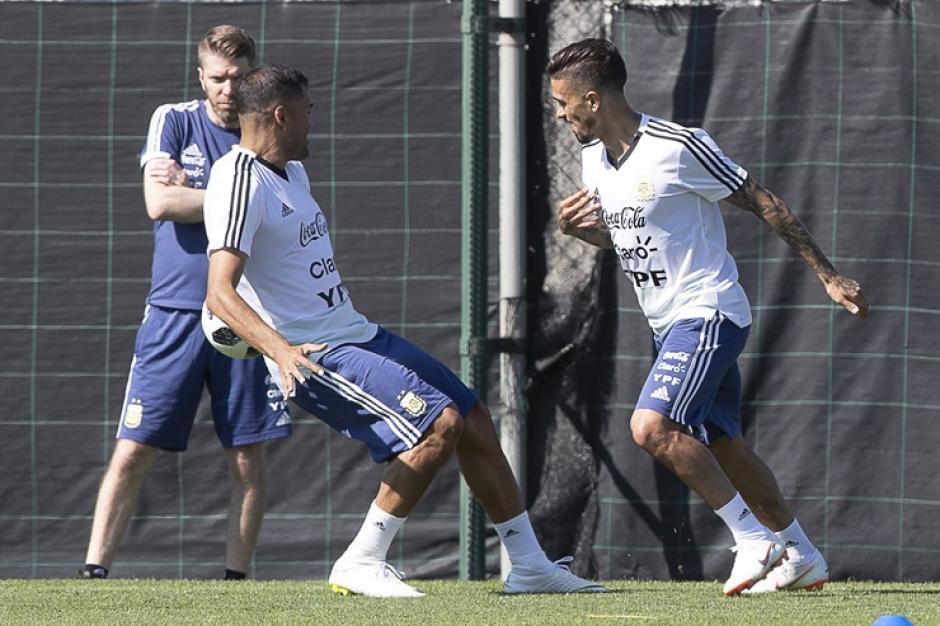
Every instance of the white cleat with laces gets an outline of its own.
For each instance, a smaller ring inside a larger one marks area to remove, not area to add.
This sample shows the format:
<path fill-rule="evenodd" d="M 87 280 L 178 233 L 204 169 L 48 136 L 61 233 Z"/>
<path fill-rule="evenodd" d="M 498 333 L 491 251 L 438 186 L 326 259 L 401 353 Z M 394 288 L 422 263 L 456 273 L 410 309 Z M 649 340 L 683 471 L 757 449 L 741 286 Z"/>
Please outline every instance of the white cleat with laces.
<path fill-rule="evenodd" d="M 741 593 L 748 594 L 755 594 L 779 591 L 812 591 L 821 590 L 826 582 L 828 582 L 829 572 L 828 566 L 822 554 L 818 550 L 811 556 L 798 561 L 786 560 L 769 572 L 765 578 L 759 581 Z"/>
<path fill-rule="evenodd" d="M 332 591 L 342 595 L 362 595 L 370 597 L 387 598 L 396 597 L 405 598 L 424 597 L 423 593 L 403 582 L 404 574 L 384 561 L 365 560 L 361 561 L 345 560 L 341 557 L 333 566 L 329 579 L 329 584 Z"/>
<path fill-rule="evenodd" d="M 723 591 L 726 596 L 736 595 L 751 587 L 766 576 L 770 570 L 786 557 L 785 545 L 774 539 L 766 539 L 742 541 L 732 548 L 736 555 L 731 573 L 724 585 Z"/>
<path fill-rule="evenodd" d="M 574 558 L 569 556 L 539 568 L 530 568 L 522 566 L 516 566 L 512 567 L 504 585 L 504 593 L 511 594 L 551 593 L 555 594 L 608 592 L 607 588 L 600 584 L 580 578 L 571 572 L 568 565 Z"/>

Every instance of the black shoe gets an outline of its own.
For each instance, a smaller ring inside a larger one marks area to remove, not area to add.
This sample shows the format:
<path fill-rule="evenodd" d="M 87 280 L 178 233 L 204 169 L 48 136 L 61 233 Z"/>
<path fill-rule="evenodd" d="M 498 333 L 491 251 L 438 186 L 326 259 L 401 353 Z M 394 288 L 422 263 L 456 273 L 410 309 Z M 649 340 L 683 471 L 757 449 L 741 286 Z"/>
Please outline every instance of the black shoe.
<path fill-rule="evenodd" d="M 86 564 L 82 569 L 77 572 L 77 577 L 83 579 L 106 579 L 108 576 L 108 570 L 100 565 L 90 564 Z"/>

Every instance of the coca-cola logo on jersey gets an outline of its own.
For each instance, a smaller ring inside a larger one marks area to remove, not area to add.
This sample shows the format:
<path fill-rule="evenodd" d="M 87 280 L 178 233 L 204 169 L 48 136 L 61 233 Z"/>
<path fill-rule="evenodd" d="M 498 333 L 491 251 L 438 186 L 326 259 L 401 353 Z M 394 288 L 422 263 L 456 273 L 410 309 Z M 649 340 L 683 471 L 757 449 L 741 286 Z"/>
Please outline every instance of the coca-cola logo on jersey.
<path fill-rule="evenodd" d="M 327 233 L 327 226 L 325 217 L 322 213 L 318 213 L 314 221 L 307 223 L 301 223 L 300 228 L 299 241 L 301 246 L 304 247 L 326 235 Z"/>
<path fill-rule="evenodd" d="M 610 228 L 633 229 L 645 228 L 646 224 L 646 220 L 643 214 L 644 207 L 628 207 L 623 208 L 619 211 L 603 210 L 603 218 L 606 224 Z"/>

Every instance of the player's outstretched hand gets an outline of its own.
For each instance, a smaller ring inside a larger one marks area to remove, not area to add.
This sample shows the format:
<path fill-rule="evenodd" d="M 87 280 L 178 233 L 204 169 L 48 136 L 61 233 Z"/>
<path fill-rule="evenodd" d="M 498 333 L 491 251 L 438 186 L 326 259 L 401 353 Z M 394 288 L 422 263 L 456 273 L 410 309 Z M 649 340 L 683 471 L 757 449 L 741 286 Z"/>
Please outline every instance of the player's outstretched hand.
<path fill-rule="evenodd" d="M 281 374 L 285 397 L 294 397 L 297 382 L 303 384 L 312 373 L 323 374 L 323 368 L 308 358 L 310 354 L 328 349 L 327 344 L 315 343 L 306 343 L 298 345 L 286 347 L 271 356 L 276 363 Z"/>
<path fill-rule="evenodd" d="M 600 218 L 598 214 L 598 207 L 593 195 L 585 187 L 558 203 L 558 219 L 560 231 L 567 235 L 574 235 L 581 231 L 595 229 L 600 225 Z"/>
<path fill-rule="evenodd" d="M 148 164 L 148 175 L 157 182 L 169 186 L 189 186 L 189 182 L 188 177 L 185 171 L 175 160 L 168 158 L 154 158 Z"/>
<path fill-rule="evenodd" d="M 841 305 L 852 314 L 856 315 L 862 319 L 866 319 L 869 312 L 869 305 L 863 294 L 861 286 L 857 281 L 837 274 L 833 279 L 826 284 L 827 292 L 833 301 Z"/>

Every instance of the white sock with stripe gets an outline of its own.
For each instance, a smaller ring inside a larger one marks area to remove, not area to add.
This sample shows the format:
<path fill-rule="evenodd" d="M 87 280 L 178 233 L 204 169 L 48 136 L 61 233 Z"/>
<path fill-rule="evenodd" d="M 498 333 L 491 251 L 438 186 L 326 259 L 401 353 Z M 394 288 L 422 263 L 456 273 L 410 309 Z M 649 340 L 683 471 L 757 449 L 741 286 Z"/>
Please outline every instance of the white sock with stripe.
<path fill-rule="evenodd" d="M 797 562 L 805 558 L 813 555 L 817 550 L 801 527 L 798 521 L 794 518 L 792 524 L 782 530 L 775 533 L 780 540 L 785 546 L 787 550 L 787 554 L 791 562 Z"/>
<path fill-rule="evenodd" d="M 731 500 L 714 512 L 722 519 L 731 531 L 736 542 L 760 540 L 773 538 L 773 533 L 758 521 L 756 517 L 746 504 L 740 494 L 736 493 Z"/>
<path fill-rule="evenodd" d="M 343 556 L 352 558 L 356 560 L 374 560 L 385 561 L 389 547 L 407 518 L 394 516 L 384 511 L 373 501 L 365 519 L 358 533 L 346 550 Z"/>
<path fill-rule="evenodd" d="M 530 568 L 543 568 L 551 565 L 551 564 L 541 547 L 535 535 L 527 512 L 524 511 L 519 515 L 501 523 L 494 523 L 495 528 L 507 552 L 512 564 Z"/>

